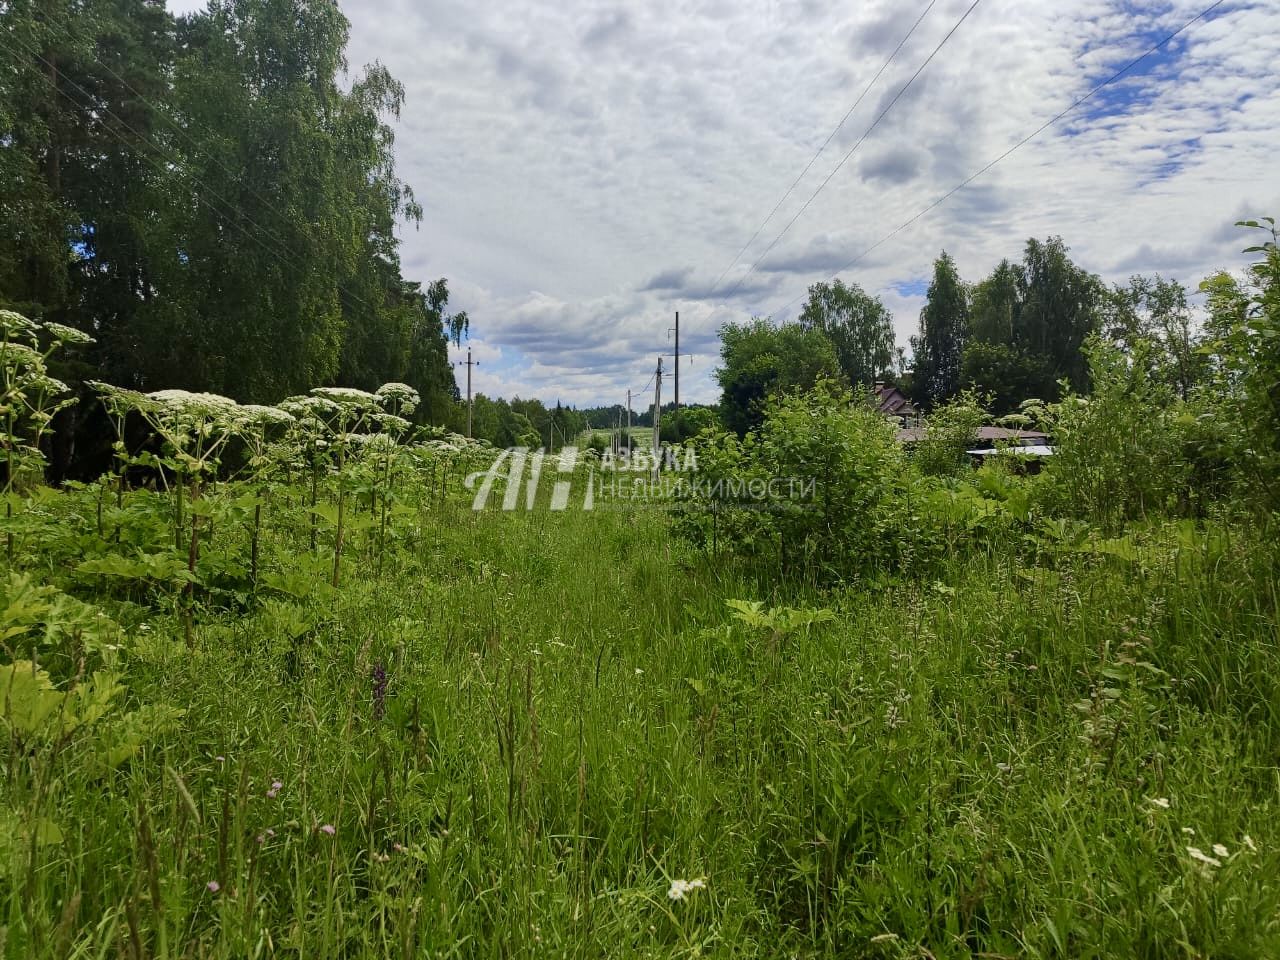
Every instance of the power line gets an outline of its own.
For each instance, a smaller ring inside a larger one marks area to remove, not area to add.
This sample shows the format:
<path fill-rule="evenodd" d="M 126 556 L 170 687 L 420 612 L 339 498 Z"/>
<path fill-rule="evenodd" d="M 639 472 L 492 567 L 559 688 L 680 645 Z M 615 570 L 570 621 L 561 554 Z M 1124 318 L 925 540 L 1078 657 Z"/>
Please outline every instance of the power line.
<path fill-rule="evenodd" d="M 931 0 L 922 12 L 857 98 L 775 205 L 751 236 L 726 267 L 710 288 L 712 294 L 719 287 L 724 278 L 756 239 L 796 188 L 863 100 L 893 61 L 897 55 L 935 5 L 938 0 Z"/>
<path fill-rule="evenodd" d="M 974 0 L 970 5 L 909 79 L 868 127 L 859 139 L 841 159 L 837 165 L 814 191 L 801 207 L 744 274 L 740 277 L 725 299 L 731 298 L 745 280 L 759 265 L 803 214 L 836 174 L 841 169 L 928 66 L 979 4 L 982 0 Z"/>
<path fill-rule="evenodd" d="M 1009 148 L 861 252 L 832 275 L 831 279 L 851 268 L 887 241 L 913 224 L 990 170 L 1009 156 L 1087 101 L 1103 89 L 1119 80 L 1141 63 L 1162 49 L 1196 23 L 1206 17 L 1227 0 L 1217 0 L 1213 4 L 1152 45 L 1148 50 L 1124 66 Z M 801 293 L 782 306 L 778 312 L 784 312 L 805 295 Z"/>

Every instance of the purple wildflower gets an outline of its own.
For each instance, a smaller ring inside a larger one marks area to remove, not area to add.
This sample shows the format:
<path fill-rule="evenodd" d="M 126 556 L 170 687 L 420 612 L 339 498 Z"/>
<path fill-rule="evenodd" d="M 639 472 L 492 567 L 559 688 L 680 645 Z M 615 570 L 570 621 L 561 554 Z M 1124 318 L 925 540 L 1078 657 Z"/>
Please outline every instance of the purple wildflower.
<path fill-rule="evenodd" d="M 334 836 L 336 833 L 336 828 L 330 824 L 324 824 L 320 826 L 319 830 L 329 836 Z"/>
<path fill-rule="evenodd" d="M 206 886 L 210 893 L 217 894 L 221 888 L 219 882 L 215 880 L 210 880 Z"/>
<path fill-rule="evenodd" d="M 283 786 L 282 782 L 277 780 L 272 782 L 270 789 L 266 792 L 266 796 L 273 799 L 276 797 L 279 791 Z"/>

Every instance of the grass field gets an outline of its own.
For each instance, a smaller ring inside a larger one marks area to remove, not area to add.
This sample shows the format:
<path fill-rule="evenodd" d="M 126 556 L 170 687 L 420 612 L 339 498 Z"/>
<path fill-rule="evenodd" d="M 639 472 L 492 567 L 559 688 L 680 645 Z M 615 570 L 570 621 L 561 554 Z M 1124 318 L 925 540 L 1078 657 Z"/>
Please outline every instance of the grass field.
<path fill-rule="evenodd" d="M 43 497 L 18 554 L 27 579 L 98 600 L 123 628 L 117 648 L 96 655 L 122 688 L 100 716 L 60 700 L 57 733 L 23 728 L 7 700 L 4 945 L 6 956 L 287 957 L 477 956 L 1260 957 L 1280 955 L 1280 831 L 1276 825 L 1280 677 L 1273 546 L 1227 527 L 1152 526 L 1135 534 L 1137 560 L 1066 554 L 1034 562 L 990 555 L 955 562 L 938 580 L 806 589 L 674 542 L 658 510 L 474 510 L 457 474 L 417 478 L 400 511 L 379 572 L 377 527 L 353 527 L 339 589 L 329 588 L 325 533 L 310 551 L 301 488 L 277 488 L 262 568 L 294 573 L 254 601 L 208 597 L 186 645 L 181 595 L 77 572 L 68 558 L 95 537 L 95 489 Z M 210 496 L 208 557 L 238 549 L 234 485 Z M 75 645 L 42 654 L 60 688 L 94 689 Z M 136 490 L 107 519 L 141 531 L 158 495 Z M 5 619 L 20 643 L 22 590 L 11 573 Z M 145 711 L 183 711 L 162 723 Z"/>

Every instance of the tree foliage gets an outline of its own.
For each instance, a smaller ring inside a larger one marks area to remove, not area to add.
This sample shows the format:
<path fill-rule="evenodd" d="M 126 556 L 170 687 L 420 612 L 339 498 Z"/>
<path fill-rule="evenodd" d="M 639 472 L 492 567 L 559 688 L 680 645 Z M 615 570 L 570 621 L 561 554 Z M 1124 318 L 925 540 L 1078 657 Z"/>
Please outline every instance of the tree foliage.
<path fill-rule="evenodd" d="M 776 395 L 812 388 L 819 379 L 840 377 L 840 366 L 834 346 L 823 331 L 799 324 L 774 325 L 769 319 L 757 317 L 746 323 L 724 325 L 721 329 L 721 366 L 715 375 L 722 391 L 721 411 L 726 428 L 742 435 L 762 422 L 765 401 Z"/>
<path fill-rule="evenodd" d="M 846 285 L 837 278 L 833 283 L 820 282 L 810 286 L 808 300 L 798 319 L 801 326 L 822 332 L 831 341 L 841 370 L 850 385 L 867 387 L 891 374 L 894 357 L 894 334 L 891 314 L 880 299 L 869 295 L 856 282 Z"/>
<path fill-rule="evenodd" d="M 969 297 L 952 258 L 945 251 L 935 260 L 933 278 L 926 295 L 926 303 L 920 315 L 920 334 L 912 339 L 914 366 L 912 382 L 916 397 L 928 407 L 943 403 L 958 393 L 961 384 L 960 373 L 962 353 L 969 325 Z"/>
<path fill-rule="evenodd" d="M 466 330 L 466 315 L 450 314 L 444 281 L 423 286 L 402 277 L 395 229 L 423 216 L 412 190 L 396 174 L 391 126 L 404 103 L 404 87 L 379 63 L 345 77 L 349 25 L 335 0 L 215 0 L 202 12 L 175 19 L 158 0 L 17 0 L 0 8 L 0 32 L 10 39 L 0 75 L 0 171 L 7 189 L 0 211 L 0 303 L 89 332 L 99 341 L 86 358 L 94 376 L 136 389 L 184 388 L 261 402 L 337 380 L 368 390 L 387 380 L 411 383 L 425 398 L 417 416 L 440 420 L 456 394 L 445 341 Z"/>

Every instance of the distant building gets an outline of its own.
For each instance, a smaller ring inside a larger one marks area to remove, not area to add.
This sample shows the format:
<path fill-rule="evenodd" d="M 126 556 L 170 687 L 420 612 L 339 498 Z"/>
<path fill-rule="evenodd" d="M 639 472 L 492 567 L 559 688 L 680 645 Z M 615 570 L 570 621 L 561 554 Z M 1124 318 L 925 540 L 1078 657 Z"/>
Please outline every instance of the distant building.
<path fill-rule="evenodd" d="M 897 386 L 878 380 L 874 385 L 873 398 L 878 412 L 896 422 L 900 429 L 917 428 L 920 422 L 920 412 L 910 400 Z"/>

